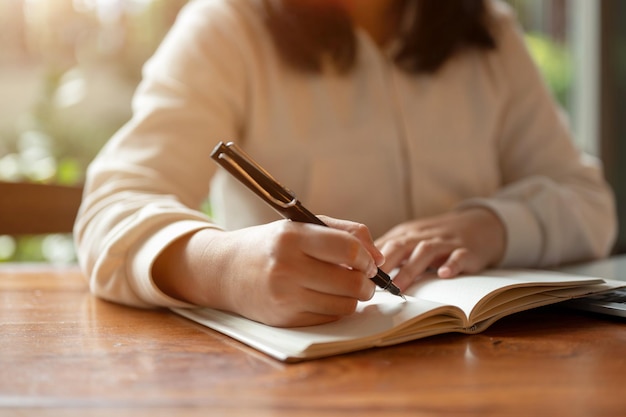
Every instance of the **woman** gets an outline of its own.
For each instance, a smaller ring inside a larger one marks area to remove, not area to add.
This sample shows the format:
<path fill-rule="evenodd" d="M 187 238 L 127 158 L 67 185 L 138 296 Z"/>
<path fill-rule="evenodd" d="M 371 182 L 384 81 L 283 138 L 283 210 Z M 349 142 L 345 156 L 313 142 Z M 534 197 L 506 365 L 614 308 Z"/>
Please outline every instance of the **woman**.
<path fill-rule="evenodd" d="M 443 278 L 491 267 L 542 267 L 607 255 L 613 241 L 616 223 L 612 195 L 597 164 L 585 158 L 573 146 L 569 133 L 526 50 L 522 38 L 507 7 L 497 1 L 421 0 L 197 0 L 188 5 L 147 67 L 134 101 L 134 117 L 103 149 L 89 169 L 83 205 L 75 229 L 79 259 L 95 295 L 134 306 L 207 306 L 232 311 L 275 326 L 301 326 L 331 321 L 353 312 L 358 300 L 370 299 L 375 289 L 370 279 L 379 264 L 385 271 L 398 270 L 395 283 L 403 290 L 429 268 Z M 276 177 L 290 187 L 313 213 L 325 214 L 329 228 L 285 221 L 208 158 L 217 141 L 235 141 Z M 198 211 L 208 194 L 212 205 L 210 218 Z"/>

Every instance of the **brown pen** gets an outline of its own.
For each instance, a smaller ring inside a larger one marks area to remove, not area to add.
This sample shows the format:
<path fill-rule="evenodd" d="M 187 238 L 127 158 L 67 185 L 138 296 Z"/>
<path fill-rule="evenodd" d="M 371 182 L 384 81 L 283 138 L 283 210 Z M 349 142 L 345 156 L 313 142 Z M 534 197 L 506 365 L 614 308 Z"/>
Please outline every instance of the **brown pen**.
<path fill-rule="evenodd" d="M 281 215 L 289 220 L 326 226 L 328 226 L 302 205 L 293 192 L 282 185 L 232 141 L 228 143 L 219 142 L 212 152 L 211 157 L 220 165 L 273 208 Z M 401 291 L 393 282 L 389 275 L 379 268 L 377 274 L 370 279 L 379 287 L 399 297 L 405 298 Z"/>

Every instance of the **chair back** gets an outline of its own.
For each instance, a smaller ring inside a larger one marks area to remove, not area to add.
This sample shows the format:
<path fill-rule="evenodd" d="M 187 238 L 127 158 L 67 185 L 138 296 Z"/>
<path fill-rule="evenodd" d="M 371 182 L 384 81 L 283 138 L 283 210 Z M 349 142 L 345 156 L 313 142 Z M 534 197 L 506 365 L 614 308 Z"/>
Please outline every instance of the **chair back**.
<path fill-rule="evenodd" d="M 26 235 L 60 233 L 72 233 L 73 226 L 82 198 L 82 186 L 71 186 L 17 182 L 0 182 L 0 235 Z"/>

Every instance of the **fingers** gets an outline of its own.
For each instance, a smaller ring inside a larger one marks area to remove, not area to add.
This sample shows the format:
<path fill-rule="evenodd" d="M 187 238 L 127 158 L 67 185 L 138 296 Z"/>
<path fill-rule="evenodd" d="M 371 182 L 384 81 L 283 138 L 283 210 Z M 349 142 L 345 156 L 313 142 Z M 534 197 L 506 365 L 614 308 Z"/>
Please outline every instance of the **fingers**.
<path fill-rule="evenodd" d="M 351 270 L 340 266 L 329 264 L 319 264 L 314 260 L 310 260 L 302 266 L 304 271 L 314 271 L 314 273 L 304 273 L 300 279 L 300 284 L 304 287 L 312 291 L 323 294 L 342 297 L 347 297 L 351 299 L 365 301 L 371 299 L 375 292 L 376 287 L 372 280 L 369 279 L 372 275 L 355 270 Z"/>
<path fill-rule="evenodd" d="M 355 225 L 348 225 L 351 232 L 327 227 L 284 220 L 230 232 L 221 241 L 221 250 L 233 255 L 225 257 L 220 289 L 229 301 L 228 308 L 242 315 L 267 324 L 278 326 L 301 326 L 329 322 L 353 313 L 359 301 L 369 300 L 375 294 L 375 285 L 369 278 L 376 274 L 377 268 L 372 255 L 365 245 L 369 238 L 369 232 Z"/>
<path fill-rule="evenodd" d="M 373 258 L 376 265 L 379 266 L 385 262 L 385 258 L 382 252 L 378 248 L 372 238 L 368 228 L 364 224 L 343 220 L 337 219 L 326 216 L 318 216 L 329 226 L 336 229 L 345 231 L 357 238 L 368 252 Z"/>
<path fill-rule="evenodd" d="M 469 250 L 465 248 L 458 248 L 452 252 L 445 262 L 438 268 L 437 273 L 440 278 L 451 278 L 463 273 L 474 273 L 480 271 L 485 265 L 482 264 L 477 256 L 473 256 Z"/>
<path fill-rule="evenodd" d="M 357 304 L 357 300 L 347 297 L 335 296 L 304 289 L 301 293 L 286 293 L 271 299 L 271 307 L 255 313 L 255 319 L 270 325 L 282 327 L 305 326 L 330 322 L 351 314 L 356 310 Z M 246 315 L 245 308 L 243 314 Z"/>
<path fill-rule="evenodd" d="M 405 289 L 414 279 L 428 270 L 435 270 L 440 278 L 450 278 L 463 273 L 473 273 L 492 265 L 496 265 L 503 256 L 506 245 L 506 231 L 503 224 L 492 211 L 482 208 L 468 208 L 470 209 L 455 210 L 435 216 L 414 220 L 397 225 L 376 241 L 387 260 L 383 267 L 387 272 L 397 268 L 400 270 L 394 279 L 398 287 Z"/>
<path fill-rule="evenodd" d="M 300 238 L 300 247 L 304 253 L 313 258 L 335 265 L 342 265 L 349 268 L 361 271 L 370 277 L 374 276 L 377 272 L 377 265 L 369 249 L 363 244 L 363 240 L 351 233 L 345 233 L 345 231 L 308 224 L 302 224 L 301 226 L 309 231 L 302 234 Z M 369 237 L 369 231 L 365 232 L 357 228 L 352 230 L 362 236 L 366 232 Z M 376 248 L 376 253 L 382 258 L 382 254 Z M 374 245 L 370 238 L 371 246 Z"/>
<path fill-rule="evenodd" d="M 387 259 L 392 259 L 395 267 L 399 267 L 399 271 L 394 279 L 394 283 L 403 290 L 413 283 L 417 277 L 430 270 L 435 270 L 439 278 L 451 278 L 463 273 L 470 273 L 477 272 L 486 266 L 476 254 L 463 246 L 457 241 L 452 239 L 448 240 L 436 238 L 421 240 L 415 244 L 409 252 L 411 245 L 407 243 L 397 246 L 398 250 L 393 255 L 389 255 Z"/>
<path fill-rule="evenodd" d="M 302 225 L 308 228 L 312 228 L 314 233 L 307 233 L 302 236 L 300 243 L 300 247 L 304 254 L 310 258 L 305 261 L 309 266 L 303 265 L 303 271 L 314 271 L 314 273 L 304 274 L 301 284 L 314 291 L 323 293 L 349 297 L 364 301 L 369 299 L 374 295 L 375 285 L 369 278 L 377 274 L 377 267 L 370 253 L 366 250 L 358 239 L 341 231 L 327 228 L 321 231 L 319 226 L 311 225 Z"/>
<path fill-rule="evenodd" d="M 344 231 L 316 225 L 290 222 L 275 223 L 277 228 L 274 233 L 275 242 L 269 256 L 275 259 L 270 264 L 266 275 L 278 289 L 285 280 L 316 292 L 332 295 L 348 297 L 358 300 L 369 300 L 373 295 L 376 286 L 369 278 L 377 274 L 377 267 L 369 252 L 355 236 Z"/>
<path fill-rule="evenodd" d="M 313 279 L 306 281 L 300 281 L 301 285 L 270 291 L 270 296 L 264 301 L 269 302 L 271 308 L 263 311 L 262 322 L 277 326 L 303 326 L 333 321 L 353 313 L 356 309 L 359 300 L 364 301 L 372 297 L 375 291 L 375 285 L 361 273 L 352 271 L 352 273 L 359 276 L 352 279 L 341 279 L 344 277 L 337 277 L 337 279 Z M 342 292 L 348 295 L 341 295 L 336 292 Z"/>
<path fill-rule="evenodd" d="M 410 285 L 417 277 L 431 268 L 436 268 L 442 264 L 442 259 L 446 259 L 459 246 L 456 242 L 437 239 L 429 239 L 427 240 L 422 240 L 413 245 L 412 249 L 408 256 L 403 259 L 402 265 L 394 279 L 395 284 L 400 288 L 404 289 Z M 407 252 L 407 249 L 402 249 L 402 253 Z M 410 244 L 405 244 L 406 247 L 410 247 Z"/>
<path fill-rule="evenodd" d="M 282 274 L 270 275 L 274 278 L 269 281 L 268 294 L 263 301 L 271 305 L 271 309 L 264 311 L 262 319 L 265 323 L 277 326 L 302 326 L 333 321 L 341 317 L 352 314 L 355 310 L 359 300 L 364 301 L 369 299 L 375 294 L 375 285 L 364 273 L 334 265 L 322 263 L 310 258 L 302 261 L 299 266 L 300 273 L 296 276 L 286 277 Z"/>
<path fill-rule="evenodd" d="M 299 298 L 298 305 L 288 309 L 288 311 L 299 311 L 291 316 L 288 314 L 280 314 L 291 322 L 297 322 L 301 325 L 306 325 L 307 321 L 312 320 L 316 322 L 325 321 L 332 321 L 344 316 L 350 315 L 356 310 L 357 304 L 357 300 L 348 297 L 334 296 L 313 291 L 309 291 L 308 293 Z"/>

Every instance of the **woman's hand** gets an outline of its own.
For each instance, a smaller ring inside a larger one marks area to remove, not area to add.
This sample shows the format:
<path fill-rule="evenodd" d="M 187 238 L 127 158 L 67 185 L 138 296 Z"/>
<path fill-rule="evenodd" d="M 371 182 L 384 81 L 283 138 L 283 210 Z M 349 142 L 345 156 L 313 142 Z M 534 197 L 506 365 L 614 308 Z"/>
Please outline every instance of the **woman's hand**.
<path fill-rule="evenodd" d="M 354 312 L 358 301 L 371 299 L 376 287 L 369 278 L 376 274 L 378 264 L 385 260 L 376 248 L 367 228 L 357 223 L 322 217 L 329 227 L 286 221 L 278 221 L 264 225 L 226 232 L 208 229 L 199 231 L 188 237 L 177 240 L 159 257 L 154 269 L 155 281 L 163 291 L 175 297 L 200 305 L 229 310 L 258 321 L 275 326 L 302 326 L 329 322 Z M 174 273 L 187 280 L 176 282 L 169 278 Z"/>
<path fill-rule="evenodd" d="M 386 259 L 383 269 L 387 272 L 399 267 L 399 271 L 393 282 L 403 291 L 421 274 L 428 270 L 435 270 L 440 278 L 450 278 L 462 273 L 476 273 L 483 269 L 497 264 L 504 254 L 506 242 L 505 229 L 501 221 L 491 210 L 484 208 L 468 208 L 432 217 L 404 223 L 396 226 L 376 241 Z"/>

